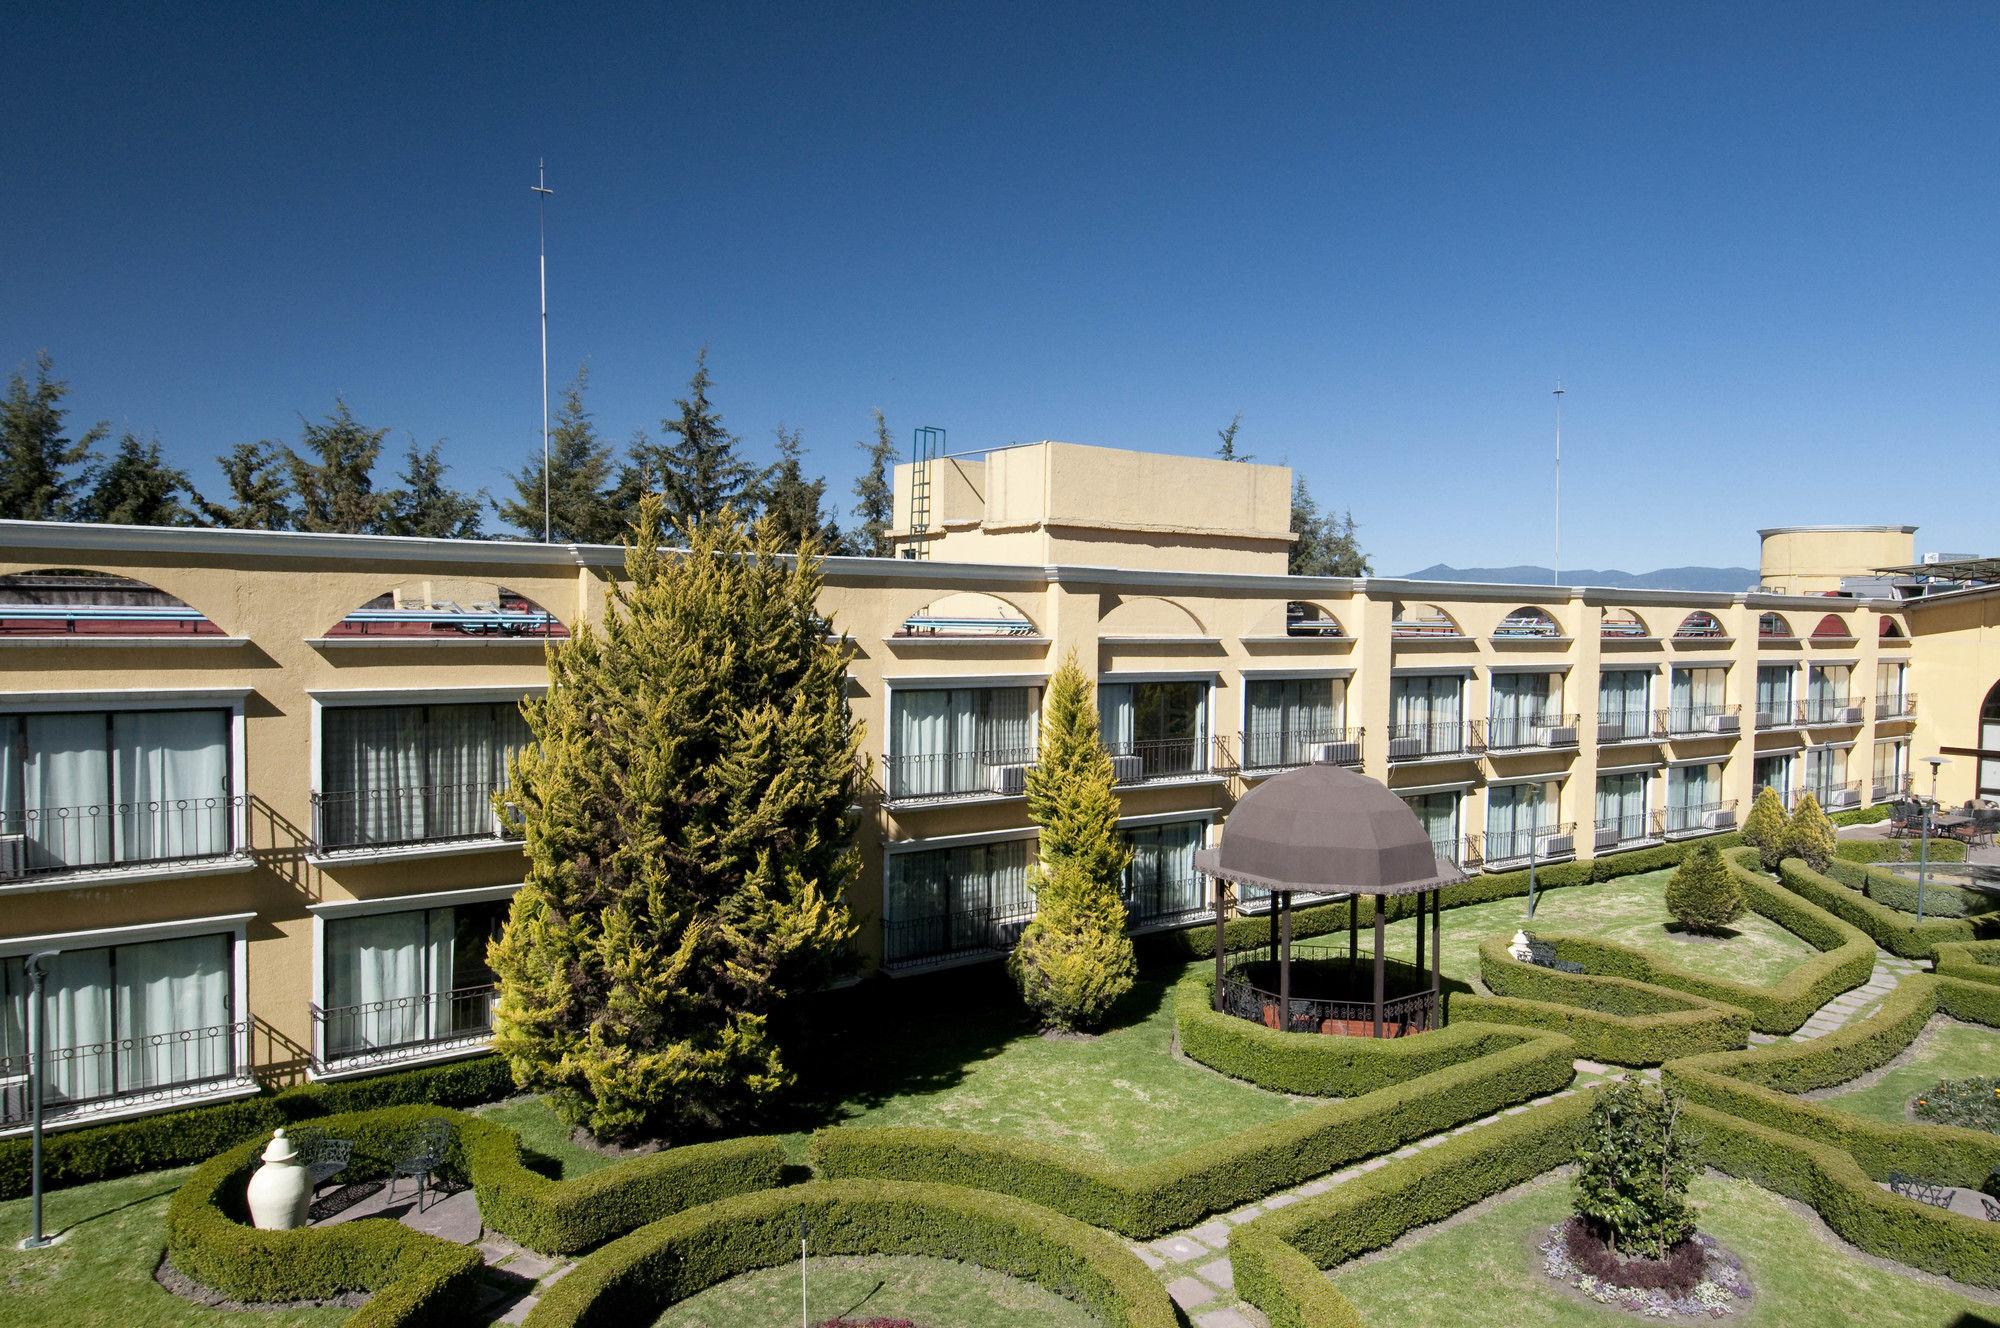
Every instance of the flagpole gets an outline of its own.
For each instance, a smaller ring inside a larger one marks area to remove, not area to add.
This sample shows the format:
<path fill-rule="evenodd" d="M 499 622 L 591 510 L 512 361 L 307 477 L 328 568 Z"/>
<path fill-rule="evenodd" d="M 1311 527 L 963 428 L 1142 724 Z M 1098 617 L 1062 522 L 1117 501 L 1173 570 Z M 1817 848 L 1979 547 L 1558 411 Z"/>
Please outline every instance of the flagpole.
<path fill-rule="evenodd" d="M 537 195 L 538 209 L 540 290 L 541 382 L 542 426 L 544 472 L 543 533 L 545 544 L 551 541 L 551 496 L 550 441 L 548 395 L 548 318 L 546 288 L 546 200 L 554 194 L 545 184 L 545 162 L 538 160 L 538 184 L 531 189 Z"/>

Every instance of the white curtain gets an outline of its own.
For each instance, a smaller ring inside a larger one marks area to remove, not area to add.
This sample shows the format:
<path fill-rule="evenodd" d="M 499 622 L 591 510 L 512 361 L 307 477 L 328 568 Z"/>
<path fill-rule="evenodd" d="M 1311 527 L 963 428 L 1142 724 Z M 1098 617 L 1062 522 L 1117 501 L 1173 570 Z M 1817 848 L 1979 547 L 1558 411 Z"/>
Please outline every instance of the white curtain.
<path fill-rule="evenodd" d="M 1463 679 L 1460 675 L 1392 678 L 1392 722 L 1399 726 L 1423 726 L 1454 725 L 1461 722 Z"/>
<path fill-rule="evenodd" d="M 1878 702 L 1900 703 L 1905 696 L 1906 678 L 1906 666 L 1899 664 L 1878 664 L 1877 672 L 1876 695 Z"/>
<path fill-rule="evenodd" d="M 1641 833 L 1645 809 L 1645 775 L 1640 772 L 1600 777 L 1597 784 L 1596 803 L 1596 820 L 1599 825 L 1616 827 L 1621 837 L 1631 838 Z"/>
<path fill-rule="evenodd" d="M 1769 787 L 1776 791 L 1782 799 L 1788 799 L 1791 791 L 1790 777 L 1793 759 L 1789 754 L 1757 758 L 1753 772 L 1753 782 L 1760 788 Z"/>
<path fill-rule="evenodd" d="M 341 707 L 326 710 L 321 724 L 324 753 L 322 791 L 328 795 L 322 806 L 321 840 L 329 846 L 354 846 L 411 842 L 426 837 L 422 790 L 426 776 L 422 752 L 422 707 L 356 708 Z"/>
<path fill-rule="evenodd" d="M 226 1027 L 235 1021 L 231 1003 L 231 937 L 211 935 L 116 947 L 116 1019 L 121 1044 L 117 1065 L 118 1091 L 127 1092 L 221 1077 L 230 1073 L 235 1048 L 233 1035 Z M 174 1034 L 215 1030 L 213 1035 L 181 1038 Z"/>
<path fill-rule="evenodd" d="M 1537 673 L 1501 673 L 1492 678 L 1490 702 L 1491 740 L 1497 745 L 1507 746 L 1524 744 L 1533 740 L 1534 730 L 1549 721 L 1556 708 L 1553 701 L 1557 675 Z"/>
<path fill-rule="evenodd" d="M 1136 722 L 1133 684 L 1108 684 L 1098 687 L 1101 741 L 1115 754 L 1129 753 L 1136 738 Z"/>
<path fill-rule="evenodd" d="M 430 706 L 423 737 L 426 795 L 422 798 L 426 837 L 438 839 L 475 837 L 492 832 L 494 820 L 490 796 L 496 785 L 496 739 L 494 707 L 486 706 Z"/>
<path fill-rule="evenodd" d="M 122 712 L 112 716 L 113 798 L 120 808 L 116 821 L 118 859 L 127 861 L 204 856 L 226 852 L 230 845 L 228 744 L 230 716 L 223 711 Z"/>
<path fill-rule="evenodd" d="M 1831 790 L 1845 784 L 1846 748 L 1813 748 L 1806 752 L 1806 783 L 1816 800 L 1825 803 Z"/>
<path fill-rule="evenodd" d="M 1789 723 L 1792 719 L 1791 697 L 1794 669 L 1789 666 L 1776 667 L 1760 667 L 1757 674 L 1757 712 L 1778 716 L 1777 723 Z"/>
<path fill-rule="evenodd" d="M 1527 855 L 1536 833 L 1552 824 L 1552 786 L 1540 782 L 1491 787 L 1488 791 L 1487 821 L 1488 857 L 1508 858 Z"/>
<path fill-rule="evenodd" d="M 426 971 L 430 937 L 427 911 L 418 910 L 330 920 L 327 925 L 326 956 L 328 990 L 327 1055 L 337 1055 L 376 1046 L 392 1046 L 412 1042 L 429 1035 L 426 1001 L 419 999 L 427 992 Z M 391 1003 L 379 1008 L 357 1009 L 383 1002 Z"/>
<path fill-rule="evenodd" d="M 1872 778 L 1874 784 L 1888 794 L 1900 789 L 1906 766 L 1906 745 L 1899 742 L 1880 742 L 1875 744 L 1873 751 Z"/>
<path fill-rule="evenodd" d="M 1847 695 L 1850 669 L 1846 666 L 1812 666 L 1809 671 L 1808 699 L 1821 707 L 1820 714 L 1823 718 L 1827 710 L 1835 704 L 1844 701 Z"/>
<path fill-rule="evenodd" d="M 1193 858 L 1205 834 L 1205 822 L 1192 821 L 1137 828 L 1120 835 L 1133 850 L 1134 855 L 1125 877 L 1125 897 L 1131 920 L 1138 921 L 1200 907 L 1204 901 L 1203 883 L 1194 871 Z"/>
<path fill-rule="evenodd" d="M 1643 670 L 1618 670 L 1601 675 L 1599 715 L 1601 719 L 1619 720 L 1625 723 L 1628 735 L 1647 723 L 1648 696 L 1650 673 Z"/>
<path fill-rule="evenodd" d="M 1458 861 L 1458 813 L 1461 795 L 1453 792 L 1409 796 L 1404 799 L 1425 829 L 1438 856 L 1448 861 Z"/>
<path fill-rule="evenodd" d="M 956 689 L 918 689 L 893 692 L 891 724 L 894 757 L 891 763 L 891 796 L 903 796 L 977 791 L 985 787 L 986 771 L 991 765 L 1028 763 L 1034 740 L 1035 690 L 1031 688 L 964 688 Z"/>
<path fill-rule="evenodd" d="M 1673 672 L 1671 683 L 1671 707 L 1681 718 L 1702 717 L 1720 710 L 1723 705 L 1725 670 L 1712 668 L 1678 669 Z"/>
<path fill-rule="evenodd" d="M 22 766 L 22 803 L 31 861 L 44 868 L 89 866 L 111 862 L 113 843 L 106 714 L 87 714 L 31 715 L 24 717 L 25 751 Z"/>
<path fill-rule="evenodd" d="M 1250 680 L 1247 689 L 1246 763 L 1256 766 L 1303 762 L 1307 745 L 1330 740 L 1339 725 L 1334 679 Z"/>
<path fill-rule="evenodd" d="M 108 948 L 64 952 L 50 962 L 44 991 L 46 1024 L 43 1033 L 43 1045 L 50 1050 L 46 1095 L 55 1100 L 86 1101 L 110 1095 L 113 1091 L 112 954 Z"/>
<path fill-rule="evenodd" d="M 1720 768 L 1714 764 L 1672 768 L 1669 772 L 1669 804 L 1671 808 L 1683 811 L 1704 806 L 1715 801 L 1714 793 L 1720 788 Z"/>

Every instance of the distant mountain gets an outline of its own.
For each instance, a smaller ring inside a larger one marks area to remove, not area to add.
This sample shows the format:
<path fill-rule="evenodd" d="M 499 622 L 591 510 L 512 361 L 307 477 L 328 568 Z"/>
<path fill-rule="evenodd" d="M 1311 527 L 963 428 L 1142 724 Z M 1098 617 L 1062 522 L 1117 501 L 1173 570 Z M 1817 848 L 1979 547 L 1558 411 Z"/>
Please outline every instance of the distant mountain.
<path fill-rule="evenodd" d="M 1760 574 L 1752 568 L 1687 566 L 1634 574 L 1618 570 L 1564 569 L 1561 580 L 1563 585 L 1732 592 L 1750 589 L 1758 584 Z M 1464 568 L 1438 564 L 1408 574 L 1406 579 L 1521 584 L 1549 584 L 1554 577 L 1550 567 L 1530 565 Z"/>

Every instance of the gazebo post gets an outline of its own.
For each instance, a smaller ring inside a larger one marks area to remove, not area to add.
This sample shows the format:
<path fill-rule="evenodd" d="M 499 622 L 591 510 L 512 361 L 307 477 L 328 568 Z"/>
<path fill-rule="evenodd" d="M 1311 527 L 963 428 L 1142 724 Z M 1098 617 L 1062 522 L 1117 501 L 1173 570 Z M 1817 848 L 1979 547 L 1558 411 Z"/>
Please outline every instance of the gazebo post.
<path fill-rule="evenodd" d="M 1214 934 L 1215 980 L 1214 1000 L 1216 1012 L 1225 1012 L 1226 897 L 1227 883 L 1219 874 L 1213 878 L 1216 892 Z"/>
<path fill-rule="evenodd" d="M 1268 927 L 1269 933 L 1268 948 L 1269 958 L 1275 962 L 1279 957 L 1279 892 L 1273 891 L 1268 895 L 1269 901 Z"/>
<path fill-rule="evenodd" d="M 1349 971 L 1350 979 L 1358 962 L 1358 892 L 1351 892 L 1349 896 L 1350 902 L 1350 932 Z"/>
<path fill-rule="evenodd" d="M 1441 994 L 1441 887 L 1430 891 L 1431 907 L 1432 958 L 1431 989 L 1433 1000 L 1432 1024 L 1441 1028 L 1443 1021 Z M 1421 928 L 1421 915 L 1418 922 Z"/>
<path fill-rule="evenodd" d="M 1280 967 L 1279 1015 L 1280 1019 L 1279 1027 L 1281 1031 L 1290 1031 L 1290 1008 L 1292 932 L 1291 891 L 1284 891 L 1280 897 L 1282 912 L 1281 934 L 1282 944 Z"/>
<path fill-rule="evenodd" d="M 1417 896 L 1419 902 L 1414 915 L 1415 937 L 1415 966 L 1420 976 L 1426 967 L 1425 906 L 1427 892 L 1420 892 Z"/>
<path fill-rule="evenodd" d="M 1378 892 L 1374 897 L 1374 920 L 1375 942 L 1374 965 L 1374 1037 L 1379 1040 L 1384 1035 L 1385 970 L 1384 966 L 1385 918 L 1384 896 Z"/>

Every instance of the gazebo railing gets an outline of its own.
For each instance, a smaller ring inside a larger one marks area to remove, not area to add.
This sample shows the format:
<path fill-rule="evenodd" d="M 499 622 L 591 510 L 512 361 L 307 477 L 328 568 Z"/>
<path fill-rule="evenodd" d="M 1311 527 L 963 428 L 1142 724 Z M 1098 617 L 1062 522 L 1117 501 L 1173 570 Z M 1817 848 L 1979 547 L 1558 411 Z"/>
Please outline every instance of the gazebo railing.
<path fill-rule="evenodd" d="M 1302 1033 L 1329 1033 L 1372 1034 L 1376 1013 L 1374 1002 L 1292 996 L 1285 1011 L 1279 994 L 1253 984 L 1238 964 L 1225 974 L 1224 1012 L 1278 1030 Z M 1381 1008 L 1384 1030 L 1405 1036 L 1442 1027 L 1442 995 L 1427 989 L 1386 999 Z"/>

